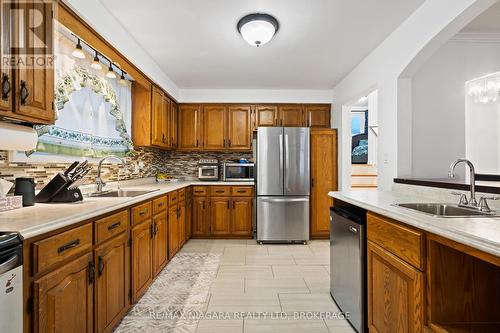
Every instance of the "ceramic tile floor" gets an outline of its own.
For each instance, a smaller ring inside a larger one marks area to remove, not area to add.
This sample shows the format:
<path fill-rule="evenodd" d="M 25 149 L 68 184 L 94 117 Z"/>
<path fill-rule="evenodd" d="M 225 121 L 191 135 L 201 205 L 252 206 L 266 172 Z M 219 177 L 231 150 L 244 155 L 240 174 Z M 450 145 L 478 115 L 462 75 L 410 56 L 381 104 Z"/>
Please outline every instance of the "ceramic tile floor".
<path fill-rule="evenodd" d="M 355 332 L 344 319 L 330 318 L 339 312 L 329 293 L 329 241 L 312 241 L 307 245 L 259 245 L 253 240 L 190 240 L 169 264 L 142 299 L 129 313 L 116 332 L 177 332 L 220 333 L 303 332 L 350 333 Z M 187 318 L 172 320 L 151 317 L 151 307 L 154 312 L 169 311 L 190 311 L 194 313 L 217 314 L 213 319 Z M 325 319 L 321 315 L 331 317 Z"/>

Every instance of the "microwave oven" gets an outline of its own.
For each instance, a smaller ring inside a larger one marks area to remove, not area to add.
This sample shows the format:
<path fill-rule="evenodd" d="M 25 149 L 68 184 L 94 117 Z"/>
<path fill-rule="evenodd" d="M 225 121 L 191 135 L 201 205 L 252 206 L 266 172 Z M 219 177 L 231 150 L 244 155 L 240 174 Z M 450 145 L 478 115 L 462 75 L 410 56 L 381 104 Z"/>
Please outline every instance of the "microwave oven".
<path fill-rule="evenodd" d="M 224 181 L 239 181 L 237 182 L 243 181 L 254 182 L 254 163 L 224 163 L 223 168 L 223 177 Z"/>

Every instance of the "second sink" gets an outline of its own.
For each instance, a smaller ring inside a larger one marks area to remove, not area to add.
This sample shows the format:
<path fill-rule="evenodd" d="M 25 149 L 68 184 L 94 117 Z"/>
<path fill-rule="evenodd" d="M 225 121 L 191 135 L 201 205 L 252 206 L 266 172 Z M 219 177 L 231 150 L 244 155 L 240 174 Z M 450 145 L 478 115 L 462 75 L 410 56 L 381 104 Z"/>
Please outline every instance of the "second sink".
<path fill-rule="evenodd" d="M 498 216 L 498 213 L 488 213 L 455 205 L 444 204 L 436 203 L 402 203 L 394 205 L 396 206 L 409 209 L 438 217 L 456 217 L 454 218 L 463 217 L 485 217 Z"/>

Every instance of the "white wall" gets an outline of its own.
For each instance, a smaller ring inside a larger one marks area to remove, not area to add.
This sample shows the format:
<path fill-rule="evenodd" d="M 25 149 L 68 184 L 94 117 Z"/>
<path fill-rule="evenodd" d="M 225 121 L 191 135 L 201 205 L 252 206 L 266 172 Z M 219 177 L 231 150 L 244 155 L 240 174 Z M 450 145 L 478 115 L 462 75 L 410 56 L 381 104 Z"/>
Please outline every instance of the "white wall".
<path fill-rule="evenodd" d="M 352 103 L 354 99 L 374 89 L 378 89 L 379 125 L 378 167 L 379 177 L 378 181 L 380 189 L 390 189 L 392 185 L 392 179 L 398 175 L 398 169 L 406 171 L 411 169 L 410 154 L 404 159 L 398 161 L 398 147 L 404 148 L 403 155 L 408 149 L 408 141 L 412 139 L 408 135 L 399 137 L 400 132 L 405 134 L 411 131 L 411 123 L 408 124 L 408 115 L 412 112 L 406 108 L 398 111 L 398 92 L 399 78 L 410 64 L 414 65 L 425 60 L 436 50 L 485 9 L 494 4 L 497 0 L 426 0 L 421 6 L 334 88 L 333 95 L 335 103 L 333 118 L 336 126 L 346 126 L 347 113 L 344 106 Z M 347 190 L 350 185 L 350 162 L 348 158 L 350 149 L 348 131 L 342 131 L 340 155 L 341 188 Z"/>
<path fill-rule="evenodd" d="M 178 100 L 179 90 L 177 86 L 163 71 L 143 47 L 139 45 L 136 41 L 126 30 L 102 4 L 99 0 L 63 0 L 98 33 L 104 38 L 137 67 L 173 97 Z"/>
<path fill-rule="evenodd" d="M 440 178 L 446 177 L 450 163 L 459 158 L 466 157 L 466 115 L 465 82 L 490 73 L 500 71 L 500 38 L 496 43 L 492 41 L 487 43 L 470 40 L 451 41 L 442 46 L 418 71 L 412 78 L 413 123 L 412 130 L 412 177 Z M 485 136 L 486 123 L 483 118 L 485 129 L 478 128 L 474 134 L 480 137 L 483 132 L 482 140 L 486 140 Z M 496 118 L 493 126 L 498 130 Z"/>
<path fill-rule="evenodd" d="M 233 102 L 254 103 L 260 102 L 269 103 L 332 103 L 332 90 L 277 90 L 243 89 L 181 89 L 179 97 L 182 102 L 224 102 L 229 103 Z"/>

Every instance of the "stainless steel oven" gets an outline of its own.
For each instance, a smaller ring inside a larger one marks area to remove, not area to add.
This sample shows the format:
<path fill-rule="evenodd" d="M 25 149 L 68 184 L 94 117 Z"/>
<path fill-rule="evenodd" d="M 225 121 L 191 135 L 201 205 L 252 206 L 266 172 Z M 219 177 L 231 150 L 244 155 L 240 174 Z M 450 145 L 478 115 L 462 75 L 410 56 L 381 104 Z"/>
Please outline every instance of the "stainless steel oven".
<path fill-rule="evenodd" d="M 198 163 L 198 179 L 201 180 L 213 180 L 215 181 L 219 179 L 219 163 L 217 159 L 201 159 Z"/>
<path fill-rule="evenodd" d="M 223 177 L 224 181 L 243 181 L 254 182 L 254 163 L 224 163 L 223 168 Z"/>

